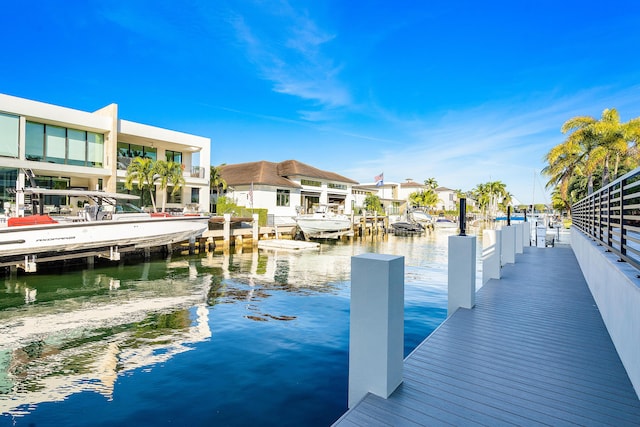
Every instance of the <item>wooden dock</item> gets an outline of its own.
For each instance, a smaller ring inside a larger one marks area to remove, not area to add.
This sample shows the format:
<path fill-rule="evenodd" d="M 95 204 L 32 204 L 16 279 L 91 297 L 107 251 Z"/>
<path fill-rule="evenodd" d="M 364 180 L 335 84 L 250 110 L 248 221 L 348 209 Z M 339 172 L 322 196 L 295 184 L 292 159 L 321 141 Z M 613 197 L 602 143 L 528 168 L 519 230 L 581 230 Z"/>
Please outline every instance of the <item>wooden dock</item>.
<path fill-rule="evenodd" d="M 369 394 L 333 425 L 340 426 L 532 425 L 591 425 L 640 426 L 640 401 L 617 354 L 571 248 L 564 245 L 552 248 L 525 247 L 525 254 L 517 255 L 515 264 L 509 264 L 502 269 L 502 279 L 490 281 L 478 291 L 475 309 L 459 309 L 435 331 L 404 360 L 403 382 L 388 399 Z"/>

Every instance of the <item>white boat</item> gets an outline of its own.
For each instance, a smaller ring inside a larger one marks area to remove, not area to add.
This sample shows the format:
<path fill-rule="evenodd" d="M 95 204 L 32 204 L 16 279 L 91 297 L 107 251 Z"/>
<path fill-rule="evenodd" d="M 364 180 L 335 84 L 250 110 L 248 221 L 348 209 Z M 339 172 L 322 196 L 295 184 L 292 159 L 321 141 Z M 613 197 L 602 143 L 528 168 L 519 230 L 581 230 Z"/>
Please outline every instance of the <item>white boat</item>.
<path fill-rule="evenodd" d="M 458 224 L 455 222 L 446 218 L 442 217 L 438 217 L 434 222 L 434 227 L 437 229 L 450 229 L 448 230 L 458 229 Z"/>
<path fill-rule="evenodd" d="M 95 204 L 87 205 L 75 216 L 51 216 L 43 213 L 40 204 L 40 214 L 21 217 L 9 217 L 0 229 L 0 265 L 7 265 L 14 257 L 28 257 L 34 260 L 30 268 L 24 267 L 28 271 L 35 271 L 35 258 L 40 256 L 69 255 L 75 252 L 107 250 L 111 259 L 119 259 L 119 251 L 125 247 L 137 249 L 170 244 L 189 240 L 198 236 L 208 229 L 208 216 L 197 214 L 174 216 L 167 214 L 149 214 L 130 204 L 122 204 L 116 201 L 137 199 L 137 196 L 97 191 L 71 190 L 55 190 L 36 188 L 27 188 L 22 190 L 36 199 L 46 195 L 54 195 L 74 197 L 84 197 L 94 200 Z"/>
<path fill-rule="evenodd" d="M 321 205 L 312 214 L 299 214 L 294 218 L 297 224 L 306 237 L 317 237 L 324 238 L 339 237 L 347 232 L 351 231 L 351 220 L 348 216 L 331 212 L 327 206 Z"/>
<path fill-rule="evenodd" d="M 414 221 L 419 223 L 424 226 L 433 224 L 433 220 L 432 216 L 427 213 L 423 210 L 419 208 L 414 208 L 409 211 L 409 217 Z"/>

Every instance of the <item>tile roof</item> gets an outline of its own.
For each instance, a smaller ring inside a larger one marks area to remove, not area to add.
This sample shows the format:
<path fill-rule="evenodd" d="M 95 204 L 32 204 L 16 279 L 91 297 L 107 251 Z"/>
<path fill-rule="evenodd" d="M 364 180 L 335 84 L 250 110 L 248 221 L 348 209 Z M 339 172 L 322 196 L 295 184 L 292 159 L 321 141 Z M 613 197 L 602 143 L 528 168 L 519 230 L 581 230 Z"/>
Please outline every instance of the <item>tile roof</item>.
<path fill-rule="evenodd" d="M 295 160 L 288 160 L 278 163 L 263 161 L 244 163 L 220 166 L 220 173 L 229 186 L 256 184 L 296 188 L 301 188 L 301 186 L 287 178 L 292 176 L 322 179 L 329 181 L 356 184 L 358 182 L 335 173 L 321 170 Z"/>

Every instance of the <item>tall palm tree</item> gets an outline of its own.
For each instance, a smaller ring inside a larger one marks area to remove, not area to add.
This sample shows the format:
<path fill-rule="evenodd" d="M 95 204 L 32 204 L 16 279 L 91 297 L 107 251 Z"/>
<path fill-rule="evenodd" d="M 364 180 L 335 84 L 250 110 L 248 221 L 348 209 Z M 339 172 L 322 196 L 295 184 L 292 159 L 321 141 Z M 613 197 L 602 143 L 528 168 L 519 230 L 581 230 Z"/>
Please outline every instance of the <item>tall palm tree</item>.
<path fill-rule="evenodd" d="M 148 190 L 149 192 L 154 212 L 157 211 L 154 197 L 155 181 L 155 176 L 156 172 L 155 163 L 152 159 L 148 158 L 135 157 L 131 162 L 127 168 L 127 174 L 125 182 L 125 186 L 128 190 L 132 190 L 136 186 L 141 191 Z"/>
<path fill-rule="evenodd" d="M 617 177 L 620 165 L 624 163 L 635 167 L 638 163 L 638 143 L 640 139 L 640 118 L 633 119 L 626 123 L 621 123 L 619 114 L 616 109 L 606 109 L 602 112 L 600 120 L 589 116 L 579 116 L 571 118 L 562 125 L 561 132 L 569 134 L 564 142 L 552 148 L 546 156 L 548 166 L 543 169 L 543 173 L 550 177 L 546 187 L 559 186 L 561 195 L 568 204 L 568 182 L 576 175 L 583 175 L 587 177 L 588 195 L 593 189 L 593 175 L 596 170 L 603 168 L 601 186 L 608 184 L 610 177 L 610 162 L 614 160 L 613 179 Z"/>
<path fill-rule="evenodd" d="M 435 190 L 438 186 L 437 180 L 434 178 L 429 178 L 424 181 L 424 183 L 428 189 Z"/>
<path fill-rule="evenodd" d="M 215 191 L 217 197 L 221 189 L 223 191 L 227 189 L 227 183 L 221 174 L 221 168 L 225 165 L 224 163 L 218 166 L 210 166 L 210 189 Z"/>
<path fill-rule="evenodd" d="M 159 186 L 159 189 L 164 191 L 168 186 L 172 186 L 171 196 L 172 196 L 179 192 L 186 182 L 183 176 L 182 164 L 171 161 L 158 160 L 155 164 L 155 171 L 154 180 L 158 182 Z M 165 212 L 165 206 L 168 196 L 166 193 L 162 200 L 162 206 L 161 211 Z"/>

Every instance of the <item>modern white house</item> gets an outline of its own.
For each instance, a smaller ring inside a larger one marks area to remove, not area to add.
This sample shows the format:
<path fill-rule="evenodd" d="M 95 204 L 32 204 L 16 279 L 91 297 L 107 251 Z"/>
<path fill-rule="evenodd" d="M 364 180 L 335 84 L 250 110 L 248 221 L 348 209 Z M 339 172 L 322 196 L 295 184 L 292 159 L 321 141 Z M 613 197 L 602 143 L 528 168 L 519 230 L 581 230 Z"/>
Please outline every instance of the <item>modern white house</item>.
<path fill-rule="evenodd" d="M 124 187 L 127 166 L 133 157 L 147 157 L 155 160 L 164 159 L 182 164 L 186 183 L 175 195 L 171 196 L 172 187 L 164 191 L 156 190 L 156 198 L 159 205 L 165 199 L 166 207 L 176 209 L 189 205 L 203 211 L 208 210 L 210 196 L 209 179 L 210 139 L 203 137 L 124 120 L 118 116 L 118 104 L 112 104 L 93 112 L 87 112 L 7 95 L 0 93 L 0 213 L 24 204 L 23 194 L 7 190 L 25 186 L 25 170 L 32 170 L 39 187 L 62 189 L 68 188 L 99 189 L 111 192 L 128 192 Z M 55 210 L 70 202 L 59 196 L 46 196 L 45 203 Z"/>
<path fill-rule="evenodd" d="M 318 205 L 328 205 L 336 212 L 350 214 L 352 210 L 353 202 L 352 188 L 357 182 L 333 172 L 324 171 L 295 160 L 287 160 L 280 163 L 261 161 L 220 166 L 220 174 L 228 186 L 225 196 L 230 198 L 238 206 L 267 209 L 269 214 L 277 218 L 293 218 L 298 212 L 310 212 Z"/>
<path fill-rule="evenodd" d="M 458 199 L 456 190 L 451 189 L 444 187 L 439 187 L 434 190 L 438 196 L 438 204 L 434 207 L 438 210 L 449 211 L 455 211 L 457 208 L 457 203 Z"/>

